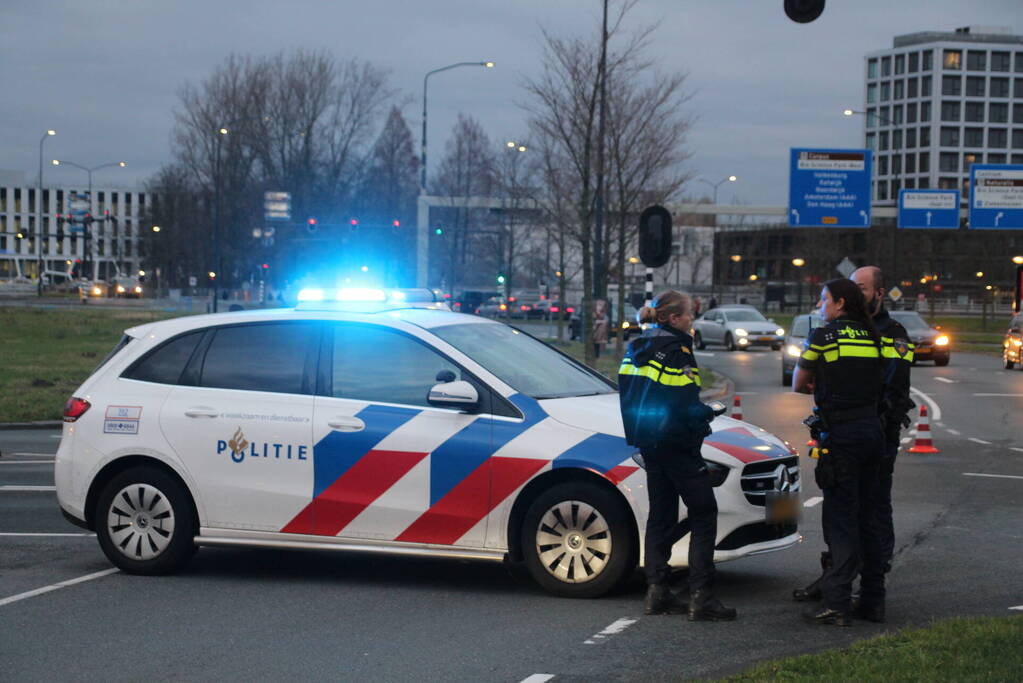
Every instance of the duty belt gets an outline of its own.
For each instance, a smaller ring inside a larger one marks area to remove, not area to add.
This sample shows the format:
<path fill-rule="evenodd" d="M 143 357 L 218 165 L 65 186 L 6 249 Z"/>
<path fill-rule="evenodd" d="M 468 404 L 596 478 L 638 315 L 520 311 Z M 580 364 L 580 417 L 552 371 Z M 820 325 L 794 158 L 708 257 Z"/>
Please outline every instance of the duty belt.
<path fill-rule="evenodd" d="M 832 427 L 839 424 L 859 419 L 878 417 L 878 410 L 876 405 L 867 405 L 859 407 L 837 410 L 823 410 L 822 412 L 828 424 Z"/>

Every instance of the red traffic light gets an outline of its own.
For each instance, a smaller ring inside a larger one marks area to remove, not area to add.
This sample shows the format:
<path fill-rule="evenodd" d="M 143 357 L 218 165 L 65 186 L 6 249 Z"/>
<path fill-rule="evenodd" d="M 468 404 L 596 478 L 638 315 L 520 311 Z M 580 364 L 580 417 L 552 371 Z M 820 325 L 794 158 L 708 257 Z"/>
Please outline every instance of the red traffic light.
<path fill-rule="evenodd" d="M 316 226 L 317 224 L 317 219 L 314 217 L 310 217 L 307 221 L 308 225 L 311 226 Z"/>
<path fill-rule="evenodd" d="M 267 263 L 263 263 L 262 265 L 262 269 L 269 269 L 269 265 Z"/>
<path fill-rule="evenodd" d="M 392 225 L 395 227 L 400 227 L 400 221 L 398 220 L 394 220 Z"/>
<path fill-rule="evenodd" d="M 350 221 L 351 226 L 357 226 L 358 224 L 358 219 L 356 218 L 351 218 Z"/>

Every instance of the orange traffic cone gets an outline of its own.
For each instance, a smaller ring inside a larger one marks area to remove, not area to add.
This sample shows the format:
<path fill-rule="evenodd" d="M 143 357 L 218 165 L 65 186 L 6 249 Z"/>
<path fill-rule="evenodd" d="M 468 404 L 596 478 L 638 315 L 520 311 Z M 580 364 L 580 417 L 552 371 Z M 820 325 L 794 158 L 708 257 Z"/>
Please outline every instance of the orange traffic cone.
<path fill-rule="evenodd" d="M 740 396 L 735 395 L 733 401 L 733 405 L 730 417 L 737 420 L 743 420 Z"/>
<path fill-rule="evenodd" d="M 910 453 L 924 453 L 931 454 L 940 452 L 940 450 L 933 446 L 931 439 L 927 405 L 923 404 L 920 408 L 920 415 L 917 427 L 917 432 L 914 444 L 908 451 Z"/>

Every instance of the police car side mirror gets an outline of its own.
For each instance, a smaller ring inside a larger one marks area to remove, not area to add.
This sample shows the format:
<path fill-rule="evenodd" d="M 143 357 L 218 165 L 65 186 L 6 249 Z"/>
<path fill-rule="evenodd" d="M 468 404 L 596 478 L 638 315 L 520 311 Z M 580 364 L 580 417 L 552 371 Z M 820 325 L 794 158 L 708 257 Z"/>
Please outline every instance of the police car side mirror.
<path fill-rule="evenodd" d="M 471 411 L 479 406 L 479 396 L 475 387 L 467 381 L 453 381 L 451 382 L 443 382 L 432 387 L 428 393 L 427 400 L 429 404 L 436 407 L 449 408 Z"/>

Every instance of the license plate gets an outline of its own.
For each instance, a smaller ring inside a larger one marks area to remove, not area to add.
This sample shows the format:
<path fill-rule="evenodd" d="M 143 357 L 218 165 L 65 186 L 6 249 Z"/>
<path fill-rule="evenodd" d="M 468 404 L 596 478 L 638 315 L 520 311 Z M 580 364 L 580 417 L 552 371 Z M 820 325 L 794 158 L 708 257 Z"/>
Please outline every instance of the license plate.
<path fill-rule="evenodd" d="M 762 336 L 758 338 L 758 341 L 772 341 L 774 337 L 766 336 Z"/>
<path fill-rule="evenodd" d="M 782 491 L 768 491 L 766 495 L 765 518 L 767 523 L 774 524 L 790 524 L 798 520 L 800 508 L 800 498 L 798 492 Z"/>

